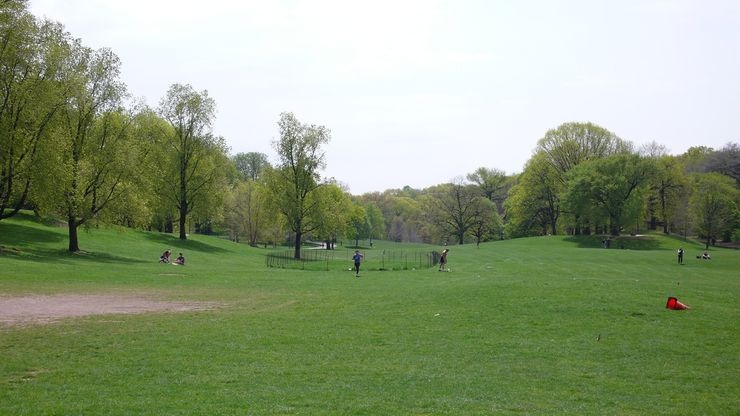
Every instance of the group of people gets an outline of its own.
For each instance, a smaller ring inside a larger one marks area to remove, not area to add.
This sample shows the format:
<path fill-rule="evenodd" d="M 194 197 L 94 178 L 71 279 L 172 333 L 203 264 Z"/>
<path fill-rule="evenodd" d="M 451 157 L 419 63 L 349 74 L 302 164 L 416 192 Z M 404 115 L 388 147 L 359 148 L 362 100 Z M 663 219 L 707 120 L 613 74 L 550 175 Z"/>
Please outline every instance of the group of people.
<path fill-rule="evenodd" d="M 183 254 L 184 253 L 179 253 L 178 257 L 173 261 L 170 260 L 172 252 L 171 249 L 167 249 L 160 257 L 159 262 L 162 263 L 167 263 L 175 265 L 185 265 L 185 258 Z"/>
<path fill-rule="evenodd" d="M 677 251 L 678 263 L 679 264 L 683 264 L 684 250 L 681 246 Z M 709 260 L 711 257 L 708 252 L 708 251 L 705 250 L 702 255 L 697 255 L 696 258 L 699 259 Z"/>
<path fill-rule="evenodd" d="M 356 250 L 352 258 L 354 263 L 354 270 L 356 274 L 356 277 L 360 277 L 360 271 L 361 263 L 365 256 L 358 250 Z M 439 271 L 450 271 L 447 267 L 447 257 L 449 250 L 444 248 L 440 256 L 440 264 Z"/>

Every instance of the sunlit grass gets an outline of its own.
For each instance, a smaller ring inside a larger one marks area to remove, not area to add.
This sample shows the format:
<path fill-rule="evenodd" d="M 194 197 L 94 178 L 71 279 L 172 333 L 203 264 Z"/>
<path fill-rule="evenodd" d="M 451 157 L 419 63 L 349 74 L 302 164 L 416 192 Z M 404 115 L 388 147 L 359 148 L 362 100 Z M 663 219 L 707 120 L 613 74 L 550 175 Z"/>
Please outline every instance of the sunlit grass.
<path fill-rule="evenodd" d="M 0 327 L 0 414 L 404 414 L 673 414 L 736 414 L 740 411 L 738 309 L 740 252 L 714 249 L 711 262 L 694 259 L 703 246 L 655 234 L 622 249 L 600 249 L 600 239 L 577 239 L 557 236 L 450 247 L 448 274 L 436 270 L 368 271 L 359 278 L 347 270 L 311 271 L 269 269 L 264 266 L 264 250 L 211 237 L 195 236 L 183 243 L 172 236 L 121 229 L 97 229 L 80 235 L 82 255 L 66 254 L 65 229 L 49 227 L 26 218 L 0 222 L 0 245 L 17 249 L 0 254 L 0 294 L 126 292 L 163 298 L 219 302 L 220 307 L 209 311 L 95 316 L 41 326 Z M 185 252 L 189 265 L 181 267 L 157 264 L 157 257 L 166 248 Z M 666 311 L 665 299 L 672 294 L 693 307 L 688 311 Z M 679 244 L 687 250 L 686 266 L 677 266 L 674 253 Z M 372 250 L 403 246 L 377 241 Z"/>

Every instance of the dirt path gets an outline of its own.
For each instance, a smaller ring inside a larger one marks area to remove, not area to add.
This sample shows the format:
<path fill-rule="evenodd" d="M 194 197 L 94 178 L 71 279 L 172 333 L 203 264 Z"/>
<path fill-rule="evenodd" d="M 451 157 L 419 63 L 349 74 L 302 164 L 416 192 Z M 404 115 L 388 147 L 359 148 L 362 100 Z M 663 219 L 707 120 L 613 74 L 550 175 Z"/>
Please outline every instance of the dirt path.
<path fill-rule="evenodd" d="M 0 325 L 17 325 L 46 324 L 53 323 L 61 319 L 67 318 L 106 314 L 137 314 L 151 312 L 179 312 L 211 309 L 215 307 L 215 303 L 199 302 L 183 302 L 156 300 L 143 295 L 127 294 L 74 294 L 10 296 L 0 294 Z"/>

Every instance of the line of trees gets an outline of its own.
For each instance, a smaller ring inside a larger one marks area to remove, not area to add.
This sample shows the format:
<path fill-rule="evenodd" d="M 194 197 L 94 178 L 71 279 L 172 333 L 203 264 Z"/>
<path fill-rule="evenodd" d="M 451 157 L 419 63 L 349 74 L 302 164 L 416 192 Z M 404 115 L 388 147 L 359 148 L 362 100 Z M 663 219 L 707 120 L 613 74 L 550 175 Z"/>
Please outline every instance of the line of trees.
<path fill-rule="evenodd" d="M 740 147 L 734 142 L 718 150 L 697 146 L 678 156 L 670 156 L 665 148 L 655 142 L 640 148 L 593 123 L 567 123 L 545 132 L 521 173 L 510 175 L 499 169 L 482 167 L 446 183 L 419 190 L 408 187 L 352 196 L 340 182 L 320 175 L 325 166 L 324 147 L 331 141 L 328 127 L 300 122 L 292 113 L 281 113 L 277 125 L 279 136 L 272 144 L 278 159 L 273 166 L 265 153 L 251 152 L 230 156 L 224 139 L 211 133 L 217 103 L 205 92 L 186 84 L 172 84 L 156 109 L 132 101 L 120 77 L 120 60 L 111 50 L 86 48 L 79 39 L 72 38 L 59 23 L 34 18 L 22 0 L 5 0 L 0 7 L 0 221 L 27 209 L 64 218 L 69 231 L 69 251 L 80 251 L 78 228 L 102 222 L 177 234 L 186 240 L 189 232 L 228 232 L 231 239 L 255 245 L 291 243 L 297 258 L 306 239 L 321 241 L 330 250 L 339 239 L 360 244 L 360 240 L 387 239 L 395 241 L 459 244 L 547 234 L 617 234 L 661 227 L 663 232 L 702 236 L 708 245 L 716 239 L 737 239 L 740 174 Z"/>

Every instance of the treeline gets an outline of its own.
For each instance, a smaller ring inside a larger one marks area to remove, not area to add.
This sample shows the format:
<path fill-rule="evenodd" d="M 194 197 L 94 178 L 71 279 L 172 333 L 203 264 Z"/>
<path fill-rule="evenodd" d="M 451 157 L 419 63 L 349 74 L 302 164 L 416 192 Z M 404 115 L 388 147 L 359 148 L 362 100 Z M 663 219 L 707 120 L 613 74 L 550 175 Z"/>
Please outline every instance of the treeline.
<path fill-rule="evenodd" d="M 635 233 L 644 228 L 704 237 L 706 241 L 738 239 L 740 150 L 734 142 L 718 150 L 698 146 L 679 156 L 670 156 L 664 147 L 654 143 L 639 149 L 604 128 L 588 123 L 567 123 L 545 133 L 521 174 L 509 175 L 498 169 L 483 167 L 447 183 L 419 190 L 408 187 L 352 197 L 342 183 L 320 176 L 325 163 L 323 149 L 330 141 L 329 128 L 299 122 L 292 113 L 281 113 L 277 125 L 280 136 L 272 143 L 278 158 L 273 166 L 265 154 L 253 152 L 231 156 L 223 138 L 214 136 L 211 130 L 216 104 L 211 97 L 189 85 L 173 84 L 155 109 L 132 100 L 120 76 L 120 60 L 110 49 L 90 49 L 66 32 L 61 24 L 35 18 L 21 0 L 0 1 L 0 211 L 0 221 L 24 209 L 65 218 L 69 231 L 69 251 L 79 251 L 78 227 L 102 222 L 177 234 L 224 232 L 232 239 L 253 244 L 292 244 L 297 258 L 305 239 L 323 241 L 329 249 L 339 240 L 355 243 L 379 238 L 397 241 L 458 244 L 546 234 L 606 234 Z"/>

